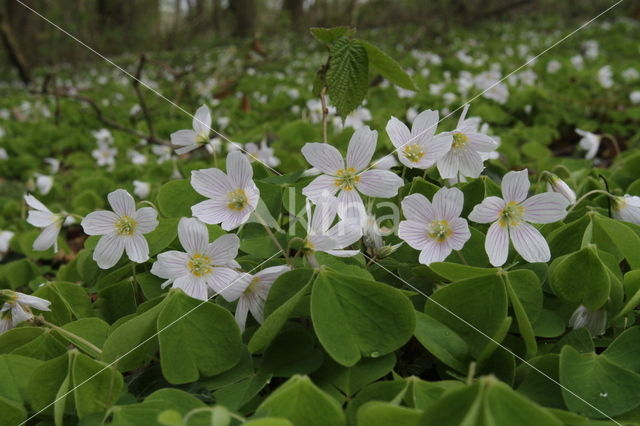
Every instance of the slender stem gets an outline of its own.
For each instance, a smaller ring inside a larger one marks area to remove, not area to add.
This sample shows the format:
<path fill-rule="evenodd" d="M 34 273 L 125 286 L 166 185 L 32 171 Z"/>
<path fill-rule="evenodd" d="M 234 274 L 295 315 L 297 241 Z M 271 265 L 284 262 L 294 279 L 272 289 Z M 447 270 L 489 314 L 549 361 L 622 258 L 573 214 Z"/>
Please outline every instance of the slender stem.
<path fill-rule="evenodd" d="M 521 302 L 514 290 L 510 282 L 508 275 L 505 271 L 499 271 L 498 274 L 503 282 L 507 291 L 509 299 L 513 308 L 517 320 L 520 333 L 525 343 L 527 354 L 527 358 L 530 358 L 537 353 L 537 344 L 533 328 L 526 312 L 523 307 Z"/>
<path fill-rule="evenodd" d="M 609 134 L 604 134 L 603 133 L 602 138 L 609 140 L 614 148 L 615 154 L 616 152 L 616 157 L 620 155 L 621 153 L 620 147 L 618 142 L 616 138 L 613 135 Z"/>
<path fill-rule="evenodd" d="M 577 200 L 573 206 L 571 206 L 567 212 L 567 214 L 571 213 L 575 208 L 576 207 L 589 196 L 595 194 L 604 194 L 610 197 L 614 197 L 613 195 L 606 191 L 602 190 L 593 190 L 586 193 Z"/>
<path fill-rule="evenodd" d="M 467 378 L 466 382 L 469 387 L 472 384 L 474 376 L 475 376 L 476 369 L 476 365 L 475 361 L 472 361 L 469 366 L 469 368 L 467 374 Z"/>
<path fill-rule="evenodd" d="M 273 241 L 277 248 L 282 252 L 287 264 L 291 265 L 291 262 L 287 252 L 282 246 L 273 233 L 270 228 L 260 214 L 255 210 L 254 212 L 255 216 L 258 220 L 263 226 L 270 237 Z"/>
<path fill-rule="evenodd" d="M 144 204 L 148 205 L 153 208 L 157 211 L 159 211 L 158 207 L 152 202 L 147 200 L 143 200 L 138 203 L 140 205 Z"/>
<path fill-rule="evenodd" d="M 461 251 L 457 250 L 456 251 L 456 252 L 458 256 L 463 263 L 464 264 L 468 266 L 468 263 L 463 255 Z"/>
<path fill-rule="evenodd" d="M 58 326 L 47 321 L 41 316 L 33 318 L 35 322 L 43 325 L 54 330 L 59 333 L 68 337 L 72 339 L 73 344 L 74 340 L 86 346 L 85 351 L 88 349 L 93 352 L 92 356 L 99 356 L 102 354 L 102 350 L 90 342 L 72 332 Z"/>
<path fill-rule="evenodd" d="M 328 136 L 327 132 L 328 122 L 328 108 L 326 100 L 327 87 L 325 85 L 320 92 L 320 96 L 322 111 L 322 115 L 323 137 L 323 142 L 328 144 Z"/>

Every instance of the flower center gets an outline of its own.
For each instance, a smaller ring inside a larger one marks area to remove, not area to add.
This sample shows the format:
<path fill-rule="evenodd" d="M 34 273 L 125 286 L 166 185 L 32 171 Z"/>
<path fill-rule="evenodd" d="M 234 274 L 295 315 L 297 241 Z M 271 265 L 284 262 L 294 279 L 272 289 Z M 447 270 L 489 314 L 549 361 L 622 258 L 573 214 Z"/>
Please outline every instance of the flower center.
<path fill-rule="evenodd" d="M 460 150 L 465 148 L 469 138 L 466 134 L 458 132 L 457 132 L 453 134 L 453 138 L 452 147 L 454 149 Z"/>
<path fill-rule="evenodd" d="M 1 307 L 6 303 L 12 304 L 16 302 L 17 300 L 18 295 L 14 292 L 10 290 L 0 290 L 0 307 Z"/>
<path fill-rule="evenodd" d="M 448 223 L 448 221 L 444 220 L 437 220 L 430 223 L 428 229 L 428 236 L 436 241 L 441 242 L 445 241 L 452 233 L 452 231 Z"/>
<path fill-rule="evenodd" d="M 254 277 L 244 292 L 244 294 L 249 295 L 254 293 L 258 290 L 258 286 L 260 282 L 261 281 L 259 277 Z"/>
<path fill-rule="evenodd" d="M 403 150 L 406 158 L 410 161 L 416 163 L 423 157 L 424 157 L 425 153 L 423 149 L 419 144 L 415 143 L 410 145 L 405 146 Z"/>
<path fill-rule="evenodd" d="M 115 226 L 117 234 L 123 236 L 129 236 L 134 234 L 138 224 L 134 219 L 128 216 L 122 216 L 116 221 Z"/>
<path fill-rule="evenodd" d="M 228 203 L 227 206 L 230 209 L 240 211 L 244 209 L 248 204 L 248 199 L 243 189 L 238 189 L 228 193 L 227 196 Z"/>
<path fill-rule="evenodd" d="M 345 169 L 339 169 L 336 175 L 335 185 L 345 190 L 351 190 L 356 186 L 354 185 L 360 181 L 360 176 L 356 175 L 356 170 L 353 168 L 349 168 Z"/>
<path fill-rule="evenodd" d="M 209 274 L 213 271 L 211 264 L 211 259 L 207 256 L 203 254 L 193 254 L 187 265 L 191 273 L 196 276 L 199 277 Z"/>
<path fill-rule="evenodd" d="M 623 197 L 613 197 L 612 200 L 612 209 L 618 211 L 624 208 L 627 204 L 627 203 Z"/>
<path fill-rule="evenodd" d="M 516 201 L 508 202 L 500 214 L 499 223 L 502 227 L 509 226 L 517 226 L 521 222 L 522 222 L 525 210 L 523 206 L 519 205 Z"/>
<path fill-rule="evenodd" d="M 196 139 L 195 141 L 197 145 L 203 145 L 209 142 L 209 139 L 208 134 L 203 133 L 196 135 Z"/>

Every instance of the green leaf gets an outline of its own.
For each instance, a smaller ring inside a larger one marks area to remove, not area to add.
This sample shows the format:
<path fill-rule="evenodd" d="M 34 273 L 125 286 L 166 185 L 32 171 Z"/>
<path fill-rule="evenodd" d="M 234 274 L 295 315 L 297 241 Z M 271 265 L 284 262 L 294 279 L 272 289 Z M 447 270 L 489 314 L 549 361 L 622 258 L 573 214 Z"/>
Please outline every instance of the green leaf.
<path fill-rule="evenodd" d="M 118 400 L 123 386 L 123 377 L 116 369 L 104 363 L 94 360 L 83 354 L 77 353 L 74 357 L 71 377 L 74 390 L 75 406 L 78 417 L 81 418 L 91 413 L 103 412 Z"/>
<path fill-rule="evenodd" d="M 332 358 L 342 365 L 354 366 L 362 356 L 374 358 L 394 351 L 406 343 L 413 334 L 415 327 L 415 317 L 414 310 L 409 300 L 397 289 L 384 284 L 337 273 L 323 271 L 318 276 L 313 287 L 311 299 L 311 315 L 315 331 L 322 345 Z"/>
<path fill-rule="evenodd" d="M 18 355 L 4 354 L 0 356 L 0 397 L 12 401 L 21 405 L 28 402 L 28 382 L 34 370 L 42 364 L 42 361 Z"/>
<path fill-rule="evenodd" d="M 27 413 L 23 406 L 13 401 L 8 400 L 1 396 L 0 397 L 0 412 L 2 415 L 0 418 L 0 426 L 14 426 L 20 424 L 25 421 L 27 417 Z"/>
<path fill-rule="evenodd" d="M 469 360 L 470 362 L 469 348 L 466 342 L 459 335 L 444 324 L 421 312 L 416 312 L 416 324 L 415 335 L 419 342 L 437 358 L 446 365 L 462 373 L 466 373 Z"/>
<path fill-rule="evenodd" d="M 177 235 L 177 226 L 179 219 L 177 218 L 170 218 L 166 219 L 160 218 L 159 223 L 155 230 L 145 235 L 149 246 L 149 255 L 153 256 L 168 247 L 175 239 Z"/>
<path fill-rule="evenodd" d="M 418 90 L 411 78 L 394 59 L 372 44 L 361 40 L 360 42 L 366 50 L 369 64 L 379 72 L 384 77 L 392 83 L 405 89 L 414 91 L 418 91 Z"/>
<path fill-rule="evenodd" d="M 310 32 L 316 39 L 328 45 L 332 44 L 336 40 L 340 38 L 340 37 L 353 35 L 356 30 L 347 26 L 339 26 L 337 27 L 328 28 L 316 27 L 311 27 Z"/>
<path fill-rule="evenodd" d="M 613 417 L 627 412 L 640 405 L 640 375 L 617 365 L 608 360 L 606 356 L 598 356 L 592 353 L 582 354 L 569 346 L 565 346 L 560 355 L 560 382 L 565 388 L 562 392 L 565 403 L 570 410 L 589 417 L 598 418 Z"/>
<path fill-rule="evenodd" d="M 420 424 L 419 422 L 421 417 L 422 411 L 400 406 L 393 404 L 384 402 L 372 401 L 361 406 L 357 413 L 357 426 L 395 426 L 399 425 L 412 426 L 416 426 Z"/>
<path fill-rule="evenodd" d="M 429 268 L 437 274 L 450 281 L 456 281 L 487 275 L 494 275 L 499 270 L 496 268 L 483 268 L 448 262 L 434 262 L 429 265 Z"/>
<path fill-rule="evenodd" d="M 563 300 L 579 303 L 590 309 L 595 310 L 603 306 L 609 297 L 610 279 L 605 266 L 598 256 L 596 246 L 589 245 L 576 252 L 556 259 L 551 264 L 549 275 L 549 282 L 555 294 Z"/>
<path fill-rule="evenodd" d="M 278 335 L 264 353 L 259 371 L 278 377 L 290 377 L 297 374 L 310 374 L 319 368 L 322 363 L 324 356 L 322 350 L 317 347 L 317 343 L 314 336 L 304 328 L 295 324 L 291 324 L 291 326 Z"/>
<path fill-rule="evenodd" d="M 326 81 L 328 86 L 328 91 L 331 101 L 336 107 L 340 115 L 344 117 L 357 107 L 364 100 L 368 87 L 368 61 L 367 52 L 360 41 L 343 36 L 333 42 L 330 51 L 329 69 L 327 73 Z"/>
<path fill-rule="evenodd" d="M 640 351 L 640 326 L 635 326 L 626 330 L 617 337 L 607 348 L 601 355 L 613 363 L 640 374 L 640 357 L 637 356 Z"/>
<path fill-rule="evenodd" d="M 256 411 L 256 415 L 280 417 L 286 418 L 296 425 L 315 426 L 343 426 L 347 423 L 343 412 L 337 401 L 314 385 L 307 376 L 294 376 L 276 390 L 262 402 Z"/>
<path fill-rule="evenodd" d="M 191 185 L 189 179 L 182 179 L 180 180 L 173 180 L 166 183 L 159 188 L 157 198 L 157 204 L 161 214 L 169 218 L 191 217 L 191 206 L 206 199 L 196 192 Z"/>
<path fill-rule="evenodd" d="M 195 382 L 201 376 L 212 376 L 230 369 L 239 362 L 243 349 L 240 331 L 232 315 L 225 309 L 215 304 L 194 299 L 178 290 L 169 293 L 168 301 L 157 318 L 158 336 L 162 371 L 165 378 L 172 384 Z"/>
<path fill-rule="evenodd" d="M 359 391 L 368 384 L 386 375 L 392 370 L 396 363 L 396 358 L 394 354 L 389 354 L 378 358 L 366 358 L 362 359 L 355 365 L 351 367 L 345 367 L 328 358 L 323 366 L 313 377 L 331 384 L 347 395 L 353 395 Z"/>
<path fill-rule="evenodd" d="M 615 246 L 627 260 L 632 269 L 636 269 L 640 268 L 640 237 L 621 221 L 614 220 L 600 215 L 593 215 L 594 234 L 597 228 L 602 229 L 609 237 Z"/>

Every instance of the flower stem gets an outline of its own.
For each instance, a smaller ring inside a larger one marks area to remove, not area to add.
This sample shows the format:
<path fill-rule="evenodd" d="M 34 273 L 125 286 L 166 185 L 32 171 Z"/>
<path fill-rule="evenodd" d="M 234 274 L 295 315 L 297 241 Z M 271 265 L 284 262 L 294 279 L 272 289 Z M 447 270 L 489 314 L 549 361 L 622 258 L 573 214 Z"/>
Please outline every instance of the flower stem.
<path fill-rule="evenodd" d="M 287 264 L 291 266 L 291 261 L 286 250 L 282 246 L 265 221 L 259 213 L 255 209 L 254 215 L 263 226 L 270 237 L 278 249 L 282 252 Z"/>
<path fill-rule="evenodd" d="M 514 290 L 510 282 L 507 272 L 503 271 L 499 271 L 498 274 L 503 282 L 507 291 L 508 296 L 514 311 L 518 325 L 520 333 L 525 343 L 527 355 L 529 359 L 537 353 L 537 344 L 533 328 L 526 312 L 523 307 L 521 302 Z"/>
<path fill-rule="evenodd" d="M 145 204 L 153 208 L 157 211 L 159 211 L 158 207 L 152 202 L 147 200 L 143 200 L 138 203 L 140 205 L 141 205 Z"/>
<path fill-rule="evenodd" d="M 45 320 L 42 316 L 37 316 L 39 317 L 34 317 L 34 322 L 45 326 L 51 329 L 68 338 L 71 343 L 83 350 L 95 358 L 101 357 L 102 350 L 90 342 L 74 333 L 49 322 Z M 80 344 L 81 346 L 77 345 Z"/>
<path fill-rule="evenodd" d="M 586 193 L 577 200 L 574 205 L 571 206 L 567 212 L 567 215 L 573 211 L 578 205 L 588 197 L 594 194 L 604 194 L 612 198 L 615 196 L 606 191 L 602 190 L 593 190 Z"/>

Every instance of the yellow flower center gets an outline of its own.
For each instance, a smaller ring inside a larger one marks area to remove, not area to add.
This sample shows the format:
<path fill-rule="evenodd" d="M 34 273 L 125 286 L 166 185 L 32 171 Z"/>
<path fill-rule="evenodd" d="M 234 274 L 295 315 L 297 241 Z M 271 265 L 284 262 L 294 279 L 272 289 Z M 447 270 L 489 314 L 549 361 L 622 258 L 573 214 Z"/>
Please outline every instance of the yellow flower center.
<path fill-rule="evenodd" d="M 360 181 L 360 176 L 356 175 L 356 170 L 353 168 L 349 168 L 345 169 L 339 169 L 336 175 L 335 185 L 345 190 L 351 190 L 356 186 L 354 185 Z"/>
<path fill-rule="evenodd" d="M 243 189 L 238 189 L 228 193 L 227 196 L 228 203 L 227 206 L 230 209 L 240 211 L 244 209 L 248 204 L 248 199 Z"/>
<path fill-rule="evenodd" d="M 248 295 L 256 292 L 258 288 L 258 285 L 261 281 L 259 277 L 254 277 L 244 292 L 244 294 Z"/>
<path fill-rule="evenodd" d="M 440 242 L 444 241 L 453 233 L 448 223 L 448 221 L 444 220 L 437 220 L 430 223 L 428 229 L 428 236 L 434 240 Z"/>
<path fill-rule="evenodd" d="M 129 236 L 134 234 L 138 225 L 137 221 L 132 218 L 128 216 L 122 216 L 116 221 L 115 226 L 117 234 L 123 236 Z"/>
<path fill-rule="evenodd" d="M 500 226 L 504 227 L 509 226 L 517 226 L 523 220 L 525 208 L 514 201 L 512 201 L 507 203 L 503 209 L 500 214 L 499 221 Z"/>
<path fill-rule="evenodd" d="M 196 135 L 196 144 L 201 145 L 208 143 L 209 139 L 208 134 L 203 133 Z"/>
<path fill-rule="evenodd" d="M 199 277 L 209 274 L 213 271 L 211 264 L 211 259 L 207 256 L 203 254 L 193 254 L 187 265 L 191 273 L 196 276 Z"/>
<path fill-rule="evenodd" d="M 622 209 L 623 208 L 627 205 L 627 203 L 623 197 L 613 197 L 612 200 L 612 208 L 617 211 Z"/>
<path fill-rule="evenodd" d="M 453 134 L 453 137 L 452 148 L 457 150 L 464 149 L 469 139 L 469 138 L 466 134 L 458 132 L 457 132 Z"/>
<path fill-rule="evenodd" d="M 424 157 L 425 153 L 423 149 L 420 145 L 416 143 L 417 144 L 406 145 L 403 149 L 405 157 L 410 161 L 416 163 Z"/>

